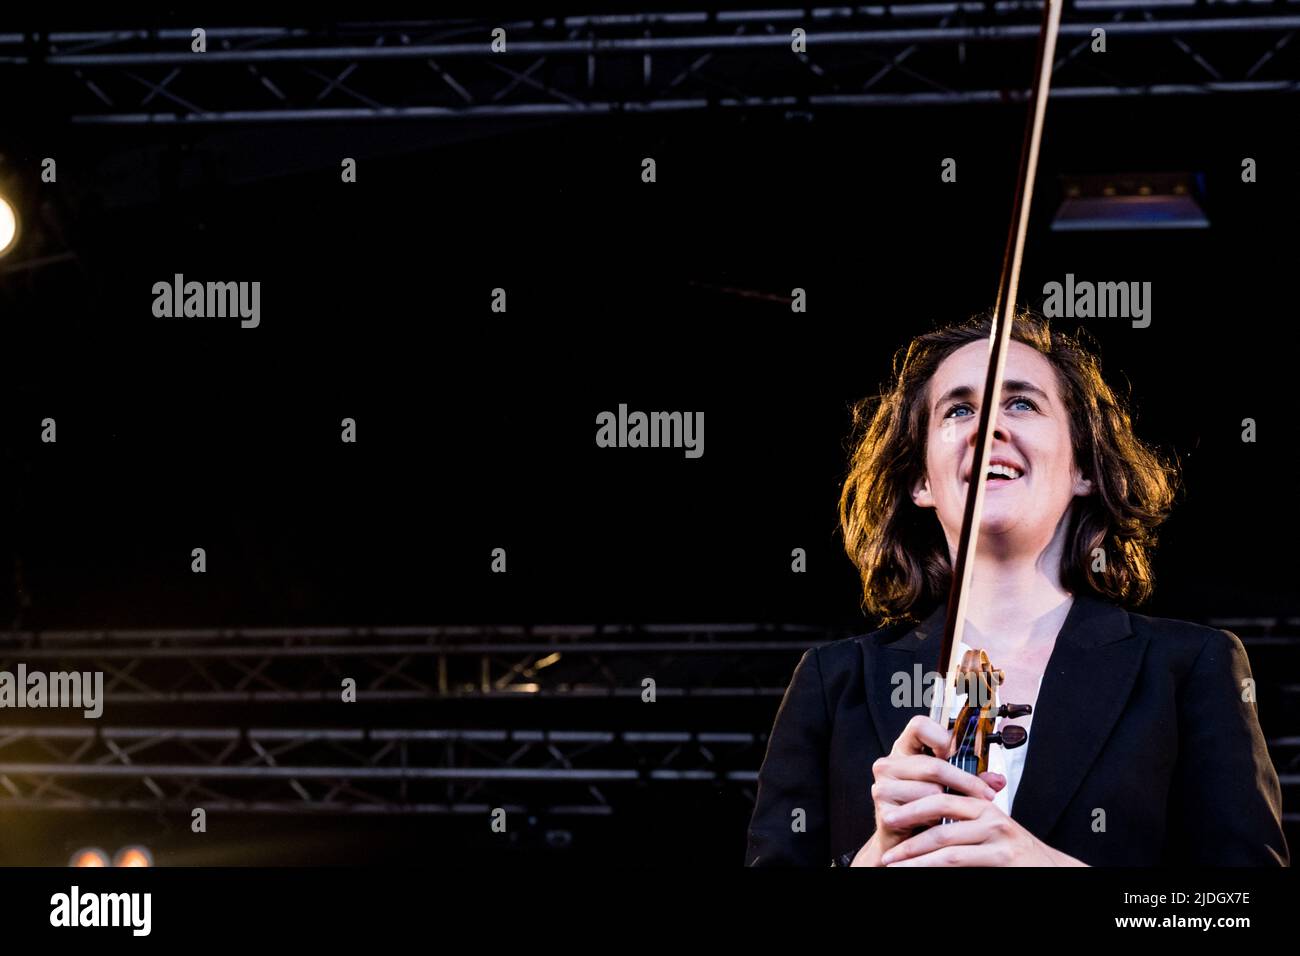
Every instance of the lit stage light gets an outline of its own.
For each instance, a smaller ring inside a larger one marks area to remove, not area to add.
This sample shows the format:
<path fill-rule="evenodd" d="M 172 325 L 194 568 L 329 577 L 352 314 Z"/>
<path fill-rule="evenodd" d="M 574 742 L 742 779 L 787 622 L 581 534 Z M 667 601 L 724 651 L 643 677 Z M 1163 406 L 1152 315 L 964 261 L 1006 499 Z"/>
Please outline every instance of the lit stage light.
<path fill-rule="evenodd" d="M 116 867 L 153 867 L 152 857 L 148 849 L 142 846 L 136 845 L 125 847 L 119 850 L 114 859 L 113 864 Z"/>
<path fill-rule="evenodd" d="M 16 245 L 18 233 L 18 217 L 15 208 L 4 196 L 0 195 L 0 258 L 12 250 Z"/>
<path fill-rule="evenodd" d="M 98 848 L 91 847 L 81 849 L 75 852 L 70 860 L 68 865 L 72 867 L 110 867 L 110 861 L 106 852 Z"/>

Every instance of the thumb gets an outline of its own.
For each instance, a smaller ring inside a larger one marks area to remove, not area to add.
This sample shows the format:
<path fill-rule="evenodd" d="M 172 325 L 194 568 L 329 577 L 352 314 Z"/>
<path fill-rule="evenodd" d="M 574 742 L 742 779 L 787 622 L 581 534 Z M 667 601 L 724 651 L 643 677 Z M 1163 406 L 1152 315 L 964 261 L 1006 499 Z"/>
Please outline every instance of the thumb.
<path fill-rule="evenodd" d="M 995 792 L 1000 792 L 1006 785 L 1006 779 L 1004 775 L 989 771 L 987 771 L 978 775 L 980 779 L 990 786 Z"/>

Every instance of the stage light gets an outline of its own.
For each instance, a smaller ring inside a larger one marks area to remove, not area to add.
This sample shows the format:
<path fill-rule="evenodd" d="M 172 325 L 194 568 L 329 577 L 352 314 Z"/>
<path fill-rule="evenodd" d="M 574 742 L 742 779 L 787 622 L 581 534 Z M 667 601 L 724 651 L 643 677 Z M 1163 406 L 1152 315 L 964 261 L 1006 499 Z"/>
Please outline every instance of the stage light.
<path fill-rule="evenodd" d="M 153 859 L 147 848 L 137 845 L 124 847 L 117 852 L 113 863 L 114 867 L 153 867 Z"/>
<path fill-rule="evenodd" d="M 15 247 L 17 242 L 19 224 L 16 209 L 4 196 L 0 194 L 0 258 L 5 255 Z"/>
<path fill-rule="evenodd" d="M 1089 231 L 1195 229 L 1208 228 L 1209 221 L 1197 197 L 1203 192 L 1201 177 L 1183 173 L 1126 173 L 1122 174 L 1061 177 L 1062 201 L 1051 226 L 1052 231 Z"/>
<path fill-rule="evenodd" d="M 91 847 L 81 849 L 75 852 L 70 860 L 68 865 L 72 867 L 110 867 L 110 861 L 106 852 L 98 848 Z"/>

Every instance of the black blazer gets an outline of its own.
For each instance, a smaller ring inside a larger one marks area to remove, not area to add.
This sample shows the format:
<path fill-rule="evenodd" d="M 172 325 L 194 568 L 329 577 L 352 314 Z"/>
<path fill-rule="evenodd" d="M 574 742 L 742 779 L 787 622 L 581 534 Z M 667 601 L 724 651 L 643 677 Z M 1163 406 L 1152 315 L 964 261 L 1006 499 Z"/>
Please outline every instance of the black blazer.
<path fill-rule="evenodd" d="M 1243 680 L 1251 676 L 1245 649 L 1233 633 L 1215 628 L 1132 613 L 1096 597 L 1077 595 L 1059 634 L 1043 676 L 1012 817 L 1046 844 L 1091 865 L 1289 865 L 1289 853 L 1281 826 L 1281 790 L 1252 703 L 1243 702 Z M 909 720 L 927 708 L 890 706 L 895 672 L 936 671 L 947 606 L 942 604 L 920 625 L 900 624 L 807 650 L 796 668 L 776 717 L 759 775 L 756 803 L 749 828 L 745 865 L 847 865 L 874 832 L 871 765 L 887 754 Z M 1104 832 L 1094 831 L 1095 809 L 1104 809 Z M 798 808 L 805 810 L 803 832 L 793 826 Z"/>

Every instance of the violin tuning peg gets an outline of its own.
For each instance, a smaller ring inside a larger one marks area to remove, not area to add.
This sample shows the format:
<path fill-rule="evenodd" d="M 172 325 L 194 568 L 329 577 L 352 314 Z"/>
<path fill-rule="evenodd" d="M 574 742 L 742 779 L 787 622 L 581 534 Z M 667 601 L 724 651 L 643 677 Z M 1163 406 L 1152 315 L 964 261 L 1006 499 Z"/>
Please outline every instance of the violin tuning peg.
<path fill-rule="evenodd" d="M 1032 712 L 1032 705 L 1024 704 L 1005 704 L 1000 707 L 997 714 L 998 716 L 1013 719 L 1031 714 Z"/>
<path fill-rule="evenodd" d="M 1014 749 L 1024 744 L 1027 739 L 1027 732 L 1024 728 L 1017 725 L 1006 725 L 1000 732 L 989 735 L 985 738 L 986 742 L 999 744 L 1005 749 Z"/>

